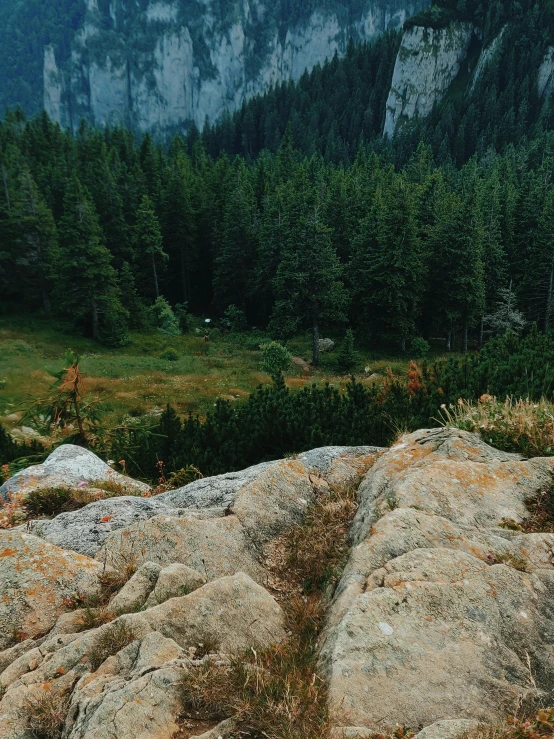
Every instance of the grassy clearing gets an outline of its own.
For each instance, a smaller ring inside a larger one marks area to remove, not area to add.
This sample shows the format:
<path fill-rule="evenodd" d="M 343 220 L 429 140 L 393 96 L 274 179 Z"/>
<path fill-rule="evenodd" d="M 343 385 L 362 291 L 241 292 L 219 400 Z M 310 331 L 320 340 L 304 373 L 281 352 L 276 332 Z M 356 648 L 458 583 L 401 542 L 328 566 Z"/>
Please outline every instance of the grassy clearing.
<path fill-rule="evenodd" d="M 137 416 L 158 412 L 169 402 L 183 415 L 192 412 L 204 415 L 220 397 L 238 401 L 246 397 L 261 383 L 270 383 L 270 378 L 261 369 L 261 355 L 258 345 L 269 338 L 260 332 L 224 335 L 212 329 L 210 342 L 205 342 L 202 334 L 195 333 L 174 337 L 155 332 L 132 334 L 130 345 L 117 349 L 107 348 L 75 334 L 61 323 L 49 322 L 35 316 L 0 318 L 0 420 L 9 429 L 20 428 L 20 410 L 30 397 L 39 395 L 47 389 L 54 373 L 62 368 L 64 354 L 68 347 L 81 356 L 80 367 L 86 378 L 87 391 L 102 396 L 107 426 L 119 422 L 127 415 Z M 296 364 L 286 378 L 289 386 L 298 389 L 307 384 L 328 382 L 343 387 L 349 379 L 337 372 L 337 349 L 332 352 L 322 354 L 320 368 L 307 372 Z M 406 377 L 409 357 L 360 350 L 357 374 L 368 378 L 373 374 L 384 376 L 389 368 L 394 376 Z M 309 361 L 311 349 L 311 337 L 307 333 L 288 342 L 287 346 L 294 356 Z"/>

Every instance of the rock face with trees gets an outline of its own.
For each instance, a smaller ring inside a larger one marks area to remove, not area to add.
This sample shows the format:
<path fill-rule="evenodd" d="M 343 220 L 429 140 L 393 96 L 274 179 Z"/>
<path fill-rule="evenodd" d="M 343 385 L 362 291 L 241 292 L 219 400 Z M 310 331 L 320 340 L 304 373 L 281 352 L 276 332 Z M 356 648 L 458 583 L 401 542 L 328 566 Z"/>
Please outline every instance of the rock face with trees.
<path fill-rule="evenodd" d="M 315 602 L 291 588 L 300 559 L 321 551 L 321 539 L 313 538 L 298 549 L 298 538 L 308 532 L 339 538 L 352 548 L 335 552 L 334 576 L 327 572 L 321 605 L 328 610 L 314 655 L 316 665 L 313 679 L 327 684 L 321 703 L 326 728 L 308 736 L 363 739 L 373 731 L 388 732 L 399 724 L 421 731 L 421 736 L 458 737 L 481 722 L 495 723 L 522 700 L 548 698 L 554 681 L 551 654 L 554 630 L 550 604 L 554 582 L 551 533 L 525 533 L 530 504 L 551 490 L 554 467 L 550 458 L 526 460 L 491 448 L 474 435 L 454 429 L 437 429 L 404 436 L 391 449 L 328 447 L 230 475 L 204 479 L 156 497 L 115 496 L 111 514 L 102 517 L 94 502 L 77 511 L 0 533 L 0 575 L 5 586 L 0 607 L 0 730 L 4 738 L 25 739 L 49 723 L 48 736 L 88 739 L 110 736 L 114 726 L 118 738 L 170 736 L 229 736 L 254 730 L 249 708 L 226 702 L 225 693 L 212 693 L 219 674 L 230 680 L 238 661 L 276 649 L 282 660 L 291 637 L 291 602 L 307 615 Z M 86 458 L 69 447 L 45 466 L 56 480 L 75 490 L 102 464 L 90 452 Z M 134 522 L 118 515 L 131 501 L 159 500 L 157 514 Z M 340 535 L 333 516 L 350 489 L 359 503 L 350 532 L 343 521 Z M 77 553 L 92 530 L 116 523 L 87 555 Z M 54 527 L 63 516 L 68 537 L 53 545 L 44 522 Z M 246 664 L 242 680 L 262 669 L 260 662 Z M 275 693 L 270 721 L 279 721 L 280 697 Z M 296 558 L 279 568 L 292 540 Z M 22 474 L 28 496 L 33 468 Z M 48 483 L 42 471 L 35 478 L 37 487 Z M 191 694 L 197 695 L 196 714 L 191 711 Z M 195 693 L 200 678 L 204 699 Z M 303 628 L 317 629 L 308 619 Z"/>

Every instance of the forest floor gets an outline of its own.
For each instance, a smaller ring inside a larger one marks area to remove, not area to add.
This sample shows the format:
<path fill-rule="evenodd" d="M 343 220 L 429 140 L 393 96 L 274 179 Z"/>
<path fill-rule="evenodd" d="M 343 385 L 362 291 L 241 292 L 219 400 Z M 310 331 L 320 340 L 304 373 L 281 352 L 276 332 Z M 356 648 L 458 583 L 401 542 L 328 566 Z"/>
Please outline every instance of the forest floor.
<path fill-rule="evenodd" d="M 63 368 L 65 352 L 70 349 L 80 356 L 80 365 L 90 392 L 101 397 L 107 421 L 119 422 L 128 413 L 136 416 L 161 411 L 168 402 L 184 415 L 190 412 L 205 415 L 219 397 L 238 402 L 261 384 L 269 383 L 270 379 L 261 369 L 261 354 L 259 344 L 270 339 L 259 332 L 222 333 L 212 328 L 209 341 L 204 341 L 203 332 L 171 337 L 155 331 L 131 335 L 131 343 L 121 348 L 108 348 L 78 335 L 63 325 L 32 316 L 0 318 L 0 420 L 8 429 L 20 426 L 22 410 L 26 402 L 45 393 L 57 372 Z M 286 344 L 296 359 L 285 381 L 290 387 L 299 388 L 307 384 L 328 382 L 337 386 L 344 386 L 349 378 L 337 371 L 337 347 L 331 352 L 322 354 L 318 369 L 310 368 L 311 336 L 306 334 L 294 338 Z M 364 382 L 377 382 L 390 371 L 395 377 L 405 377 L 410 356 L 388 354 L 359 349 L 359 362 L 354 374 Z M 178 359 L 171 361 L 161 356 L 169 346 L 177 352 Z"/>

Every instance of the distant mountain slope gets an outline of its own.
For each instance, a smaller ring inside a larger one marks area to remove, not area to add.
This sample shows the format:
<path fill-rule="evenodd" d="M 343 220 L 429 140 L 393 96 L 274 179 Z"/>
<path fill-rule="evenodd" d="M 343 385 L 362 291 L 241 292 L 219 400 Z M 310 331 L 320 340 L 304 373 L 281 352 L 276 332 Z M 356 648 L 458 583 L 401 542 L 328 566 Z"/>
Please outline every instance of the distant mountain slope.
<path fill-rule="evenodd" d="M 296 84 L 285 84 L 247 102 L 235 115 L 224 117 L 204 131 L 204 143 L 214 156 L 223 150 L 232 155 L 255 156 L 262 148 L 276 150 L 287 125 L 291 125 L 294 143 L 306 154 L 317 153 L 332 161 L 352 161 L 361 142 L 372 142 L 372 146 L 383 147 L 382 134 L 393 140 L 394 158 L 403 163 L 422 140 L 431 145 L 439 163 L 452 161 L 460 165 L 477 152 L 482 155 L 490 145 L 501 151 L 509 144 L 553 126 L 554 58 L 554 4 L 529 0 L 514 5 L 507 1 L 489 5 L 487 12 L 468 2 L 464 13 L 436 5 L 406 22 L 402 41 L 397 33 L 383 36 L 373 44 L 349 48 L 344 59 L 335 60 L 305 76 Z"/>
<path fill-rule="evenodd" d="M 21 104 L 28 114 L 43 108 L 62 125 L 77 128 L 81 117 L 97 125 L 124 123 L 135 130 L 166 134 L 192 121 L 199 126 L 216 119 L 223 111 L 235 111 L 245 99 L 279 81 L 297 78 L 336 53 L 342 56 L 351 37 L 357 42 L 376 37 L 386 29 L 400 29 L 407 18 L 428 6 L 430 0 L 335 0 L 326 3 L 280 0 L 276 2 L 235 0 L 31 0 L 20 0 L 11 6 L 8 2 L 0 13 L 0 65 L 4 72 L 0 85 L 0 105 Z"/>

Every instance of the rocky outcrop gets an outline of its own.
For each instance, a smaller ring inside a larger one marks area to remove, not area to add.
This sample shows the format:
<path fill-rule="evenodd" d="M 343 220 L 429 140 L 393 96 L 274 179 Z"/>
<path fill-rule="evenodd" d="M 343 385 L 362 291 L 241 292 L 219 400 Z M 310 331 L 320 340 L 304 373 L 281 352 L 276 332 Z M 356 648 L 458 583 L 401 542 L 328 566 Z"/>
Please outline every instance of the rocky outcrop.
<path fill-rule="evenodd" d="M 0 531 L 0 651 L 25 637 L 37 637 L 49 631 L 54 625 L 59 615 L 68 608 L 68 602 L 77 594 L 92 595 L 99 591 L 98 577 L 102 569 L 100 563 L 83 556 L 62 550 L 30 534 L 19 531 Z"/>
<path fill-rule="evenodd" d="M 538 83 L 538 92 L 540 97 L 551 95 L 554 91 L 554 46 L 550 46 L 547 51 L 539 71 L 537 85 Z"/>
<path fill-rule="evenodd" d="M 244 99 L 284 80 L 295 79 L 336 53 L 343 54 L 349 39 L 367 40 L 390 28 L 401 28 L 406 19 L 429 5 L 429 0 L 366 0 L 354 15 L 346 5 L 332 6 L 304 15 L 294 23 L 274 18 L 274 9 L 262 1 L 235 0 L 224 12 L 214 0 L 208 0 L 186 11 L 174 0 L 150 0 L 139 7 L 127 0 L 109 0 L 100 7 L 97 0 L 87 0 L 84 24 L 75 37 L 70 59 L 62 66 L 57 61 L 57 49 L 46 46 L 44 60 L 44 105 L 51 118 L 76 129 L 82 116 L 97 125 L 125 123 L 140 131 L 165 133 L 193 121 L 201 128 L 206 118 L 213 122 L 223 111 L 233 111 L 239 108 Z"/>
<path fill-rule="evenodd" d="M 466 57 L 473 34 L 473 26 L 468 23 L 451 23 L 447 28 L 439 29 L 416 26 L 405 32 L 395 65 L 391 89 L 387 100 L 384 135 L 392 137 L 402 121 L 408 121 L 416 117 L 425 117 L 430 113 L 435 105 L 442 100 L 449 87 L 458 74 L 461 66 Z"/>
<path fill-rule="evenodd" d="M 518 524 L 528 515 L 527 502 L 552 488 L 554 459 L 527 460 L 492 449 L 475 435 L 452 429 L 437 429 L 404 436 L 392 449 L 328 447 L 233 474 L 199 481 L 157 498 L 165 512 L 121 525 L 105 537 L 94 559 L 58 547 L 19 529 L 0 533 L 0 582 L 8 584 L 0 599 L 0 637 L 17 635 L 0 643 L 0 735 L 9 739 L 31 739 L 31 707 L 55 699 L 64 707 L 63 739 L 147 739 L 177 735 L 183 687 L 191 668 L 214 662 L 222 667 L 249 649 L 258 653 L 287 639 L 286 622 L 281 606 L 267 589 L 275 585 L 272 560 L 281 536 L 303 521 L 310 504 L 329 488 L 357 487 L 359 507 L 352 528 L 352 549 L 328 611 L 320 646 L 321 675 L 327 680 L 332 739 L 364 739 L 403 724 L 419 731 L 418 739 L 455 739 L 481 722 L 495 722 L 528 697 L 547 697 L 554 687 L 554 534 L 524 533 Z M 137 571 L 100 611 L 68 611 L 75 596 L 100 596 L 100 576 L 123 566 Z M 198 734 L 204 739 L 233 736 L 233 719 Z M 95 514 L 80 519 L 82 538 L 97 525 Z"/>
<path fill-rule="evenodd" d="M 507 28 L 507 26 L 504 26 L 496 37 L 486 47 L 482 49 L 478 62 L 473 74 L 471 85 L 471 91 L 473 91 L 480 78 L 488 66 L 498 55 L 502 47 L 502 41 Z"/>
<path fill-rule="evenodd" d="M 10 739 L 29 739 L 33 721 L 29 707 L 53 701 L 66 710 L 63 732 L 64 739 L 124 739 L 170 736 L 178 730 L 181 707 L 181 683 L 188 669 L 207 660 L 224 661 L 247 650 L 263 650 L 286 637 L 283 610 L 266 589 L 269 573 L 264 547 L 301 520 L 318 490 L 330 485 L 356 486 L 381 450 L 373 448 L 330 447 L 311 451 L 292 459 L 259 465 L 242 472 L 202 480 L 153 499 L 129 496 L 94 502 L 77 511 L 34 523 L 33 531 L 62 544 L 64 549 L 26 532 L 13 530 L 0 535 L 0 576 L 4 587 L 0 609 L 0 679 L 0 736 Z M 51 456 L 38 475 L 33 467 L 9 482 L 13 489 L 31 490 L 54 478 L 72 486 L 105 473 L 105 465 L 92 454 L 70 448 Z M 137 570 L 107 604 L 99 583 L 106 584 L 105 569 L 112 576 L 122 569 Z M 70 610 L 81 599 L 102 604 L 102 608 Z M 232 721 L 220 724 L 221 735 L 231 735 Z M 96 561 L 75 552 L 79 549 L 96 552 Z M 109 623 L 86 630 L 89 625 L 111 619 Z M 90 621 L 100 611 L 100 621 Z"/>
<path fill-rule="evenodd" d="M 0 487 L 0 498 L 5 497 L 9 493 L 17 493 L 25 495 L 28 491 L 40 488 L 50 488 L 57 487 L 72 488 L 95 481 L 114 484 L 127 489 L 133 494 L 139 494 L 148 490 L 148 486 L 118 473 L 93 453 L 81 447 L 69 444 L 64 444 L 55 449 L 42 464 L 31 466 L 15 474 Z"/>
<path fill-rule="evenodd" d="M 360 505 L 353 529 L 354 545 L 331 609 L 322 647 L 321 663 L 329 682 L 330 712 L 337 736 L 364 737 L 370 729 L 382 731 L 399 723 L 414 727 L 428 726 L 440 720 L 497 721 L 512 710 L 516 702 L 537 691 L 549 692 L 554 685 L 554 616 L 550 605 L 554 592 L 554 534 L 526 534 L 500 527 L 503 520 L 520 521 L 527 515 L 525 501 L 550 488 L 554 466 L 550 459 L 526 460 L 494 450 L 466 431 L 440 430 L 418 432 L 406 437 L 378 460 L 359 487 Z"/>

